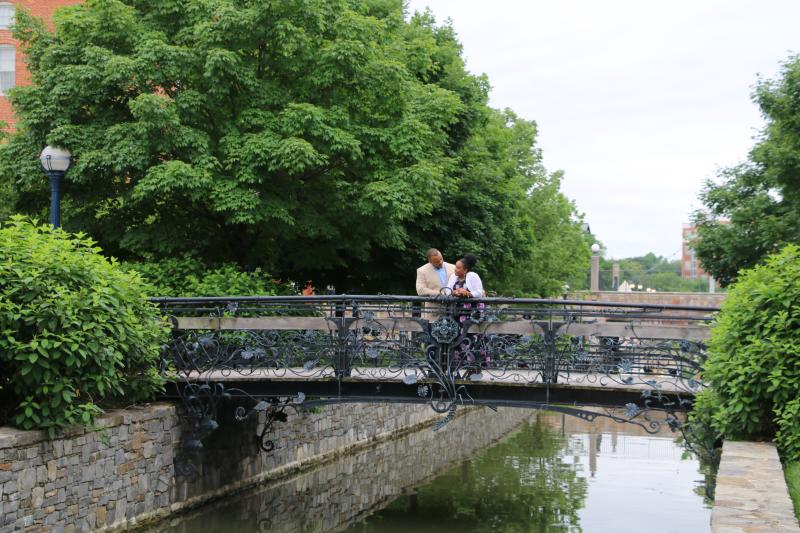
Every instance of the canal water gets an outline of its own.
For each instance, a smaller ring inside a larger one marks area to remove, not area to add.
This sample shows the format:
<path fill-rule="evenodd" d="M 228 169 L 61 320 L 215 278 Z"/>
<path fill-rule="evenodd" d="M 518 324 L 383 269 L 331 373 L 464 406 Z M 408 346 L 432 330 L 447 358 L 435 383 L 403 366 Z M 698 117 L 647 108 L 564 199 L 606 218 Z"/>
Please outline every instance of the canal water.
<path fill-rule="evenodd" d="M 697 459 L 687 454 L 668 429 L 652 436 L 639 427 L 602 418 L 589 422 L 562 414 L 516 409 L 477 409 L 455 419 L 438 432 L 426 429 L 337 460 L 313 471 L 217 503 L 159 525 L 148 531 L 179 533 L 226 533 L 346 531 L 351 532 L 455 532 L 486 531 L 523 532 L 710 532 L 710 505 L 704 497 L 704 477 Z"/>

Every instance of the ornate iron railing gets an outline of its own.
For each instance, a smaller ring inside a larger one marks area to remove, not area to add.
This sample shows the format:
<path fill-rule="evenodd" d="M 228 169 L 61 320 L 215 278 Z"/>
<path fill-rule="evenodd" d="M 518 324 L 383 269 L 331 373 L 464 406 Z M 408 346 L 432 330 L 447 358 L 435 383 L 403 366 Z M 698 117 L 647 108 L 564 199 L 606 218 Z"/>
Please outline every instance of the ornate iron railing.
<path fill-rule="evenodd" d="M 674 412 L 687 409 L 694 393 L 703 387 L 700 370 L 705 357 L 705 343 L 715 308 L 668 305 L 647 305 L 565 300 L 495 298 L 477 299 L 334 295 L 305 297 L 155 298 L 154 302 L 170 317 L 174 327 L 172 341 L 164 352 L 165 369 L 173 382 L 171 389 L 194 412 L 195 428 L 200 437 L 216 427 L 213 414 L 221 398 L 237 395 L 252 398 L 254 407 L 250 412 L 240 406 L 239 418 L 265 412 L 267 428 L 289 404 L 340 401 L 427 401 L 435 411 L 443 413 L 442 425 L 452 418 L 460 404 L 523 405 L 561 410 L 587 419 L 598 415 L 563 404 L 625 405 L 630 420 L 655 429 L 663 423 L 678 424 Z M 668 414 L 660 422 L 648 416 L 654 409 Z"/>

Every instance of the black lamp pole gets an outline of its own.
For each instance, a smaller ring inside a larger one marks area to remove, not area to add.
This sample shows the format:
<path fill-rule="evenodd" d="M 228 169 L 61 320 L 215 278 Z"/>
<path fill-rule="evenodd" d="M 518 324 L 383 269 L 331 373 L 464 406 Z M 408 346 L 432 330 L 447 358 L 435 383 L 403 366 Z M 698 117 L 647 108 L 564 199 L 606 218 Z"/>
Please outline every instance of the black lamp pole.
<path fill-rule="evenodd" d="M 60 227 L 60 209 L 61 189 L 64 177 L 72 161 L 71 154 L 65 150 L 51 146 L 47 146 L 40 155 L 40 161 L 42 169 L 48 176 L 50 181 L 51 195 L 50 223 L 56 228 Z"/>
<path fill-rule="evenodd" d="M 60 207 L 61 185 L 65 172 L 49 170 L 47 172 L 50 181 L 51 197 L 50 222 L 56 228 L 60 227 Z"/>

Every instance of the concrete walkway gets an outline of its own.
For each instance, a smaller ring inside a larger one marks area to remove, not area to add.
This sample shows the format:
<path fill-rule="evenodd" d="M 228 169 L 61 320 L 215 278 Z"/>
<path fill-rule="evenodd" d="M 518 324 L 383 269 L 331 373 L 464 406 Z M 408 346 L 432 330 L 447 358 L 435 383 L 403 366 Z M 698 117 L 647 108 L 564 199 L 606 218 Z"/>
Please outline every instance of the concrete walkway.
<path fill-rule="evenodd" d="M 711 524 L 713 533 L 759 533 L 800 532 L 786 485 L 782 467 L 775 447 L 772 443 L 738 442 L 725 441 L 718 473 Z"/>

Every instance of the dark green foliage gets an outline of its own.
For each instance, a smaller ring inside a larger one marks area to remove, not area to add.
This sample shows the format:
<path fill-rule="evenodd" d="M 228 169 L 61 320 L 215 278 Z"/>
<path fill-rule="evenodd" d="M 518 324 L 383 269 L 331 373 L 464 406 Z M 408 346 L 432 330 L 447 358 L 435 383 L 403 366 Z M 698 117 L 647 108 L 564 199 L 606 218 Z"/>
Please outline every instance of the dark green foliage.
<path fill-rule="evenodd" d="M 157 310 L 147 302 L 139 275 L 124 272 L 113 262 L 105 258 L 91 240 L 82 235 L 71 236 L 63 231 L 36 225 L 18 216 L 0 228 L 0 382 L 1 391 L 0 423 L 11 422 L 24 429 L 42 428 L 52 435 L 65 426 L 80 422 L 87 423 L 100 411 L 99 404 L 124 398 L 128 404 L 148 399 L 164 385 L 158 369 L 161 346 L 166 340 L 168 331 Z"/>
<path fill-rule="evenodd" d="M 709 287 L 709 283 L 708 279 L 699 278 L 695 279 L 681 277 L 680 272 L 671 271 L 667 272 L 647 272 L 637 283 L 661 292 L 708 292 Z"/>
<path fill-rule="evenodd" d="M 12 183 L 8 180 L 4 180 L 0 177 L 0 223 L 6 221 L 10 216 L 14 214 L 14 208 L 16 201 L 16 195 Z M 4 143 L 7 134 L 4 130 L 7 126 L 5 122 L 0 122 L 0 143 Z"/>
<path fill-rule="evenodd" d="M 414 273 L 429 246 L 440 247 L 451 261 L 467 252 L 478 253 L 480 273 L 499 291 L 517 268 L 535 261 L 536 249 L 559 241 L 547 231 L 554 226 L 568 232 L 579 223 L 570 203 L 552 211 L 557 221 L 530 215 L 529 197 L 552 186 L 535 147 L 535 124 L 487 107 L 488 80 L 467 73 L 455 33 L 450 25 L 437 26 L 429 13 L 405 19 L 401 1 L 329 0 L 208 0 L 201 2 L 148 0 L 90 0 L 56 12 L 54 33 L 21 11 L 16 32 L 28 53 L 33 86 L 16 88 L 10 97 L 20 118 L 17 131 L 0 148 L 0 181 L 5 182 L 16 211 L 42 215 L 47 205 L 47 186 L 35 159 L 46 142 L 68 148 L 77 158 L 66 179 L 63 226 L 87 231 L 110 253 L 127 261 L 190 256 L 206 264 L 233 263 L 249 270 L 258 267 L 282 278 L 313 279 L 319 287 L 332 282 L 340 291 L 407 292 L 413 289 Z M 525 291 L 543 293 L 556 283 L 525 283 Z M 583 255 L 566 250 L 559 257 L 576 264 L 584 260 Z M 543 195 L 564 204 L 560 191 Z"/>
<path fill-rule="evenodd" d="M 775 438 L 784 458 L 793 461 L 800 459 L 800 428 L 798 424 L 800 380 L 800 248 L 789 244 L 782 252 L 768 258 L 766 264 L 741 272 L 739 279 L 730 289 L 714 328 L 709 345 L 709 358 L 704 367 L 703 378 L 712 386 L 697 397 L 695 415 L 725 438 L 740 439 Z"/>
<path fill-rule="evenodd" d="M 698 228 L 698 239 L 694 246 L 703 267 L 724 285 L 734 282 L 739 270 L 756 265 L 768 255 L 776 252 L 788 243 L 800 243 L 800 58 L 792 57 L 784 66 L 781 79 L 762 81 L 757 86 L 754 97 L 767 121 L 762 137 L 750 153 L 746 163 L 721 171 L 719 182 L 709 181 L 700 197 L 708 210 L 695 213 L 694 221 Z"/>
<path fill-rule="evenodd" d="M 290 285 L 273 280 L 259 269 L 247 273 L 232 263 L 209 268 L 196 259 L 185 258 L 183 259 L 166 259 L 158 261 L 135 263 L 123 263 L 122 267 L 127 270 L 133 270 L 139 273 L 145 282 L 148 294 L 154 296 L 189 297 L 196 296 L 263 296 L 296 293 Z"/>
<path fill-rule="evenodd" d="M 14 193 L 10 183 L 6 181 L 0 180 L 0 222 L 7 220 L 14 212 L 13 209 L 14 203 Z"/>

